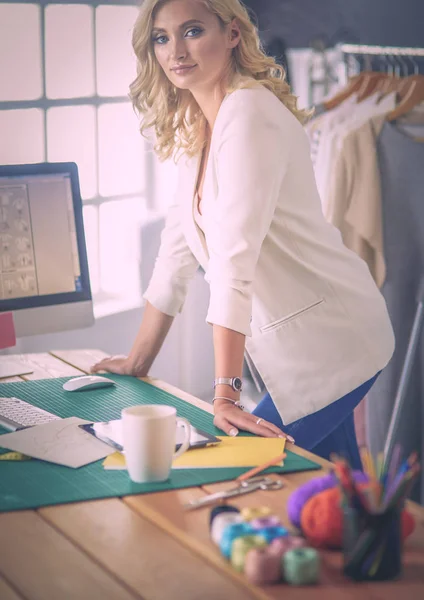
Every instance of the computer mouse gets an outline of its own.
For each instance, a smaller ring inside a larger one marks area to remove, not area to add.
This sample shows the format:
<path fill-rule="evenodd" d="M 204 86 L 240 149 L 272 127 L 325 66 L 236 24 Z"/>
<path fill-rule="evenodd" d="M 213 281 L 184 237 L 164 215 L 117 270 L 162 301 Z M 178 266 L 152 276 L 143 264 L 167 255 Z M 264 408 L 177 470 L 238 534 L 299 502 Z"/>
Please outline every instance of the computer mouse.
<path fill-rule="evenodd" d="M 99 388 L 108 387 L 117 384 L 113 380 L 106 377 L 95 375 L 86 375 L 78 377 L 69 380 L 63 384 L 63 389 L 67 391 L 80 391 L 93 390 Z"/>

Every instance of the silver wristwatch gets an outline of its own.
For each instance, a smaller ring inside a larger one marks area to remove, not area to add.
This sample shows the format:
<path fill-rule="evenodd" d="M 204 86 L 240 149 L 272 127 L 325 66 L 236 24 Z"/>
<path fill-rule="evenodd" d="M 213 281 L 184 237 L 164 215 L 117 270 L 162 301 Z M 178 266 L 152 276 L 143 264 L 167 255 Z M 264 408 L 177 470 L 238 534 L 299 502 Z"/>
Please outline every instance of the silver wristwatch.
<path fill-rule="evenodd" d="M 242 381 L 240 377 L 228 378 L 223 377 L 221 378 L 216 378 L 214 381 L 214 388 L 218 385 L 229 385 L 233 390 L 237 392 L 241 392 L 242 390 Z"/>

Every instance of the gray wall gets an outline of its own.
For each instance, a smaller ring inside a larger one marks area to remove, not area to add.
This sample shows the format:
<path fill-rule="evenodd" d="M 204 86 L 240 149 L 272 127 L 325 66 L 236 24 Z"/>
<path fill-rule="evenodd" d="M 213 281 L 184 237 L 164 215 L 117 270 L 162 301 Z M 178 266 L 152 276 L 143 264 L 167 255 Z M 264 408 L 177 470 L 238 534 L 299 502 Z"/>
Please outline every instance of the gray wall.
<path fill-rule="evenodd" d="M 277 35 L 286 40 L 286 45 L 292 48 L 309 47 L 311 39 L 320 36 L 325 36 L 332 46 L 339 41 L 376 45 L 424 46 L 424 0 L 249 0 L 244 0 L 245 4 L 253 9 L 258 17 L 260 28 L 264 42 Z"/>

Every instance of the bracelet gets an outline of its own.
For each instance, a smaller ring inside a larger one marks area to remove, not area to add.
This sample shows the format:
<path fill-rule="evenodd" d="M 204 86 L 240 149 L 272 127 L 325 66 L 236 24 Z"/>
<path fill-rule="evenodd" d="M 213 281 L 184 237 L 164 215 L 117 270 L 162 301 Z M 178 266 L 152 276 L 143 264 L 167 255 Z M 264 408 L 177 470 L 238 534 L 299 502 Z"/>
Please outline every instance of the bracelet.
<path fill-rule="evenodd" d="M 240 401 L 235 401 L 234 399 L 227 397 L 222 396 L 218 396 L 213 398 L 212 404 L 214 404 L 215 400 L 222 399 L 229 401 L 242 410 L 244 410 L 244 406 L 242 405 Z"/>

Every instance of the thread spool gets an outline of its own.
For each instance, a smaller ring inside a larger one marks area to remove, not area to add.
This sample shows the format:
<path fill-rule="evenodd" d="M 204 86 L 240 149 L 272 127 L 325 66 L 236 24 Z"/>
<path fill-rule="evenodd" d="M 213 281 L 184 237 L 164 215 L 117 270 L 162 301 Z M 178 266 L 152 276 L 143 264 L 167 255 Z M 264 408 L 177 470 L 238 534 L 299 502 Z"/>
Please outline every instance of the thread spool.
<path fill-rule="evenodd" d="M 236 523 L 240 523 L 244 522 L 241 517 L 239 513 L 231 512 L 225 512 L 215 516 L 212 523 L 210 534 L 212 541 L 218 546 L 220 546 L 221 541 L 223 533 L 227 526 Z"/>
<path fill-rule="evenodd" d="M 230 505 L 221 505 L 219 506 L 215 506 L 212 510 L 211 509 L 209 523 L 210 521 L 210 528 L 215 518 L 215 517 L 221 514 L 228 513 L 240 513 L 240 511 L 236 506 Z"/>
<path fill-rule="evenodd" d="M 261 548 L 266 548 L 267 544 L 264 538 L 259 535 L 245 535 L 247 536 L 239 537 L 233 541 L 231 549 L 231 563 L 234 569 L 242 573 L 244 571 L 246 556 L 251 550 Z"/>
<path fill-rule="evenodd" d="M 244 520 L 248 522 L 252 521 L 256 519 L 263 518 L 267 517 L 271 515 L 271 509 L 265 505 L 260 507 L 256 507 L 250 508 L 246 507 L 241 510 L 241 515 Z"/>
<path fill-rule="evenodd" d="M 308 546 L 307 541 L 303 538 L 299 536 L 291 536 L 289 537 L 290 545 L 291 549 L 302 548 L 304 548 Z"/>
<path fill-rule="evenodd" d="M 248 523 L 242 522 L 228 524 L 223 531 L 219 545 L 221 553 L 226 559 L 230 559 L 231 556 L 232 546 L 234 542 L 237 538 L 253 535 L 255 533 Z"/>
<path fill-rule="evenodd" d="M 306 542 L 304 539 L 297 536 L 285 536 L 283 537 L 279 537 L 272 540 L 269 546 L 271 552 L 282 560 L 283 555 L 287 552 L 294 549 L 306 547 Z"/>
<path fill-rule="evenodd" d="M 259 518 L 254 519 L 250 521 L 251 525 L 253 529 L 260 529 L 272 527 L 276 527 L 281 526 L 281 521 L 278 517 L 274 515 L 270 515 L 270 516 Z"/>
<path fill-rule="evenodd" d="M 249 551 L 245 558 L 244 569 L 244 573 L 248 580 L 257 585 L 264 585 L 276 583 L 282 579 L 282 560 L 280 552 L 275 550 L 271 545 L 264 548 L 256 548 Z"/>
<path fill-rule="evenodd" d="M 285 536 L 283 537 L 279 537 L 272 540 L 270 544 L 270 548 L 273 552 L 273 553 L 277 555 L 282 559 L 283 554 L 289 550 L 293 549 L 290 536 Z"/>
<path fill-rule="evenodd" d="M 305 539 L 298 536 L 292 536 L 288 535 L 288 536 L 279 537 L 275 539 L 270 544 L 276 548 L 280 548 L 284 552 L 292 549 L 301 548 L 307 547 L 307 543 Z"/>
<path fill-rule="evenodd" d="M 279 554 L 282 559 L 283 554 L 288 551 L 294 549 L 306 547 L 308 545 L 304 539 L 297 536 L 291 536 L 287 535 L 282 537 L 278 537 L 274 539 L 270 542 L 270 547 L 275 553 L 279 553 Z"/>
<path fill-rule="evenodd" d="M 259 529 L 254 529 L 255 533 L 264 537 L 269 545 L 273 540 L 277 538 L 281 538 L 288 535 L 288 531 L 284 527 L 280 526 L 274 527 L 267 527 Z"/>
<path fill-rule="evenodd" d="M 284 554 L 282 559 L 284 580 L 291 585 L 311 585 L 317 583 L 319 579 L 320 564 L 318 552 L 312 548 L 305 547 L 289 550 Z"/>

